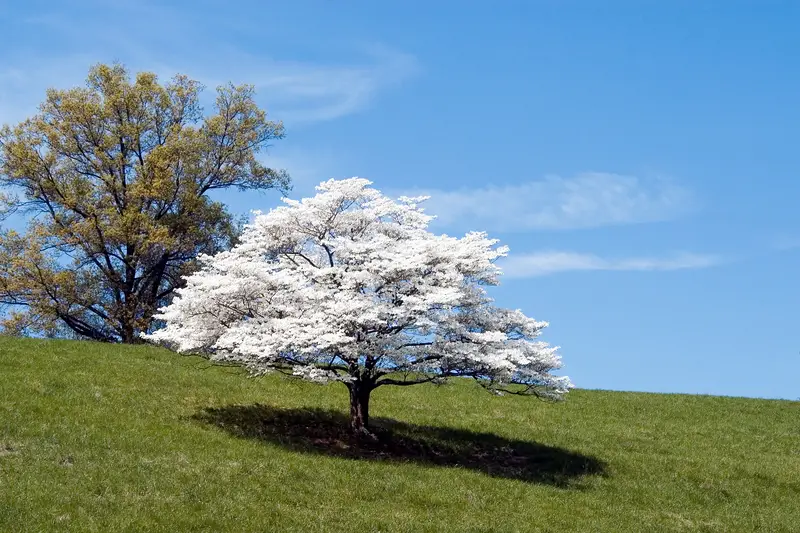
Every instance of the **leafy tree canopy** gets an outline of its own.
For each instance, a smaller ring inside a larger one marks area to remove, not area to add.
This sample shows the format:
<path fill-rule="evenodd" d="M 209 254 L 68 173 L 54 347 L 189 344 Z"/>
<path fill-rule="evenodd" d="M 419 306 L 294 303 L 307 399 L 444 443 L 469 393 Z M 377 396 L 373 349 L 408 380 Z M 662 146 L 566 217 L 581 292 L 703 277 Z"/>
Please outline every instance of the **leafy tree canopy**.
<path fill-rule="evenodd" d="M 153 73 L 139 73 L 132 82 L 124 66 L 99 64 L 90 70 L 85 87 L 63 90 L 49 89 L 37 115 L 15 126 L 0 129 L 0 182 L 4 187 L 0 200 L 5 214 L 20 212 L 30 216 L 26 232 L 0 231 L 0 302 L 8 308 L 2 324 L 6 332 L 53 335 L 66 332 L 95 340 L 132 342 L 152 327 L 152 313 L 168 301 L 184 276 L 194 271 L 198 254 L 213 254 L 232 246 L 240 228 L 224 205 L 209 198 L 210 191 L 234 187 L 241 189 L 286 189 L 290 183 L 287 173 L 264 166 L 255 157 L 272 140 L 284 137 L 283 123 L 271 121 L 255 103 L 253 86 L 219 86 L 213 113 L 205 116 L 199 104 L 200 83 L 180 75 L 162 85 Z"/>

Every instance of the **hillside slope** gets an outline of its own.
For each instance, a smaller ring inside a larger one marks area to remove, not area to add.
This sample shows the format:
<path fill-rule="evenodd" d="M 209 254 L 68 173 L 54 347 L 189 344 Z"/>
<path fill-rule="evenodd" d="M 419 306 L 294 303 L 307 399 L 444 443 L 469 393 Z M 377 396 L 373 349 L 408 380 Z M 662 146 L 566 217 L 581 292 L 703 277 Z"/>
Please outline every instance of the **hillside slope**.
<path fill-rule="evenodd" d="M 564 403 L 550 404 L 520 397 L 493 397 L 466 381 L 440 387 L 380 388 L 373 396 L 372 413 L 383 441 L 370 450 L 355 449 L 336 433 L 346 407 L 346 391 L 340 384 L 325 387 L 273 378 L 248 379 L 232 367 L 213 367 L 200 358 L 178 356 L 162 349 L 66 341 L 0 338 L 0 531 L 435 531 L 628 532 L 655 531 L 800 531 L 800 402 L 575 390 Z"/>

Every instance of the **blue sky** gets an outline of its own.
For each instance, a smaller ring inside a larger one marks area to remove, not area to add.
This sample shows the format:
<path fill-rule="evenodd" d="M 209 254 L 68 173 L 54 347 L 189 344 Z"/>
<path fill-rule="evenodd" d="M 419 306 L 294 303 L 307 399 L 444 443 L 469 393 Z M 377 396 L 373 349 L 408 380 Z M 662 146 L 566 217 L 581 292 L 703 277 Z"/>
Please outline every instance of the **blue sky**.
<path fill-rule="evenodd" d="M 81 84 L 91 63 L 121 61 L 134 71 L 149 70 L 166 77 L 183 72 L 212 87 L 228 81 L 256 84 L 260 103 L 287 126 L 288 137 L 272 146 L 264 161 L 289 170 L 296 181 L 293 196 L 308 196 L 317 182 L 332 177 L 366 176 L 384 191 L 431 193 L 428 211 L 440 216 L 434 230 L 454 234 L 483 229 L 512 247 L 503 285 L 493 292 L 499 303 L 552 323 L 544 339 L 561 346 L 566 370 L 578 387 L 787 398 L 800 396 L 800 4 L 792 1 L 543 1 L 457 2 L 453 1 L 125 2 L 111 9 L 98 1 L 22 2 L 0 1 L 0 123 L 15 122 L 34 112 L 48 86 L 67 87 Z M 236 212 L 276 206 L 278 194 L 224 194 Z"/>

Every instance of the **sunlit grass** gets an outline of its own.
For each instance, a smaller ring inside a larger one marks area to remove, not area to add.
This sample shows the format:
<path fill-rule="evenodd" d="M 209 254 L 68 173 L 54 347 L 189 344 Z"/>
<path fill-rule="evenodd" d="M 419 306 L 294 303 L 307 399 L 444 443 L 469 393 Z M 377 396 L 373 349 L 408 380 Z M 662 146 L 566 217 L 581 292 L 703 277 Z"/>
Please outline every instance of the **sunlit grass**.
<path fill-rule="evenodd" d="M 800 402 L 575 390 L 559 405 L 518 397 L 493 397 L 467 381 L 440 387 L 378 388 L 370 410 L 383 441 L 370 450 L 353 449 L 336 431 L 346 408 L 346 390 L 340 385 L 324 387 L 272 377 L 251 379 L 232 367 L 213 367 L 200 358 L 178 356 L 162 349 L 76 342 L 0 338 L 0 531 L 481 531 L 602 532 L 694 531 L 791 532 L 800 529 Z"/>

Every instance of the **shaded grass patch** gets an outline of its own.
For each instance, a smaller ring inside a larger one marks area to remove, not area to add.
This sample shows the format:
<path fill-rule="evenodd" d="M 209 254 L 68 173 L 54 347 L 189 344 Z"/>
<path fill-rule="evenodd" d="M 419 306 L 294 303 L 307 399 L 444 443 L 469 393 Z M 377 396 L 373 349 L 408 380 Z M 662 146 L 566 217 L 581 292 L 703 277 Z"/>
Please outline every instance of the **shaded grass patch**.
<path fill-rule="evenodd" d="M 347 416 L 339 411 L 316 408 L 290 409 L 258 404 L 206 408 L 193 416 L 197 420 L 217 426 L 238 437 L 254 439 L 296 451 L 362 460 L 413 462 L 429 465 L 472 469 L 494 477 L 513 479 L 562 487 L 574 487 L 586 475 L 606 475 L 606 464 L 600 459 L 561 448 L 528 441 L 510 439 L 491 433 L 482 433 L 456 428 L 417 425 L 388 418 L 374 418 L 370 426 L 376 440 L 354 438 L 349 430 Z"/>

